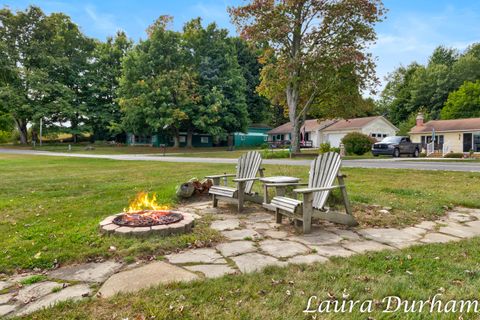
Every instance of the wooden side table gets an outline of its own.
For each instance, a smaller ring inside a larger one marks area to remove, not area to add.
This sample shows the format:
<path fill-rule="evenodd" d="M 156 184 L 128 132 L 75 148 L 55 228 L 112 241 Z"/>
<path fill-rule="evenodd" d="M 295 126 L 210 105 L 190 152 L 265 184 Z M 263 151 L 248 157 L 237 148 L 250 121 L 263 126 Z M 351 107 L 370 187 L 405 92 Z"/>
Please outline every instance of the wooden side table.
<path fill-rule="evenodd" d="M 275 187 L 277 196 L 284 196 L 288 186 L 307 185 L 299 183 L 300 178 L 285 176 L 273 176 L 271 177 L 263 177 L 259 179 L 263 184 L 264 196 L 263 207 L 271 211 L 275 211 L 275 209 L 270 203 L 268 195 L 268 187 Z"/>

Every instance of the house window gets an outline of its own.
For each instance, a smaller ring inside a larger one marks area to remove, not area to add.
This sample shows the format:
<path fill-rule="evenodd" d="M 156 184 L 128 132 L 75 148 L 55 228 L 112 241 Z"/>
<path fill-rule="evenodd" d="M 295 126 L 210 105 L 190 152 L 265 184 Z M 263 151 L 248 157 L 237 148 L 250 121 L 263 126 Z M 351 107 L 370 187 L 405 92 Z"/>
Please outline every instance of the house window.
<path fill-rule="evenodd" d="M 240 135 L 241 139 L 241 141 L 245 141 L 245 135 L 241 134 L 243 135 Z"/>
<path fill-rule="evenodd" d="M 268 141 L 268 136 L 264 136 L 264 140 L 265 142 Z"/>
<path fill-rule="evenodd" d="M 185 143 L 186 141 L 186 136 L 179 136 L 179 142 L 181 143 Z"/>
<path fill-rule="evenodd" d="M 372 132 L 371 137 L 376 138 L 377 136 L 377 134 L 376 133 L 373 133 Z"/>
<path fill-rule="evenodd" d="M 387 137 L 387 134 L 383 134 L 382 136 L 383 138 Z"/>
<path fill-rule="evenodd" d="M 209 138 L 207 137 L 201 137 L 200 140 L 202 141 L 199 141 L 203 144 L 208 144 L 209 142 Z"/>

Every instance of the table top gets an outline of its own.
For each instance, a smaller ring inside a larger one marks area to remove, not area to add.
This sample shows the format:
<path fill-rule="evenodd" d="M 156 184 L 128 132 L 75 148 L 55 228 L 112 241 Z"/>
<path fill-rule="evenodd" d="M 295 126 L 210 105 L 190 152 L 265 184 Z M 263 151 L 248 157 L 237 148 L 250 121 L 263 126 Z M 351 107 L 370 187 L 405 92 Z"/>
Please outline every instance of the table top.
<path fill-rule="evenodd" d="M 259 179 L 261 182 L 270 183 L 274 183 L 272 184 L 279 183 L 293 183 L 298 182 L 302 179 L 299 178 L 286 176 L 272 176 L 270 177 L 263 177 Z"/>

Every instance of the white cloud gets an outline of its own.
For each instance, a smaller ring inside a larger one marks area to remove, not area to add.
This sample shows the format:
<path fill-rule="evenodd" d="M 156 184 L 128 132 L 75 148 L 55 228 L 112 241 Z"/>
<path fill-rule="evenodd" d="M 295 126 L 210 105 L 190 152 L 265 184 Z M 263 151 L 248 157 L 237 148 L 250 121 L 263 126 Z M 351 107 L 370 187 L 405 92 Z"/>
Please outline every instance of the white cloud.
<path fill-rule="evenodd" d="M 117 30 L 122 29 L 116 24 L 114 15 L 105 13 L 99 13 L 93 5 L 87 5 L 84 9 L 88 16 L 94 24 L 93 27 L 99 30 L 107 33 L 113 35 Z"/>

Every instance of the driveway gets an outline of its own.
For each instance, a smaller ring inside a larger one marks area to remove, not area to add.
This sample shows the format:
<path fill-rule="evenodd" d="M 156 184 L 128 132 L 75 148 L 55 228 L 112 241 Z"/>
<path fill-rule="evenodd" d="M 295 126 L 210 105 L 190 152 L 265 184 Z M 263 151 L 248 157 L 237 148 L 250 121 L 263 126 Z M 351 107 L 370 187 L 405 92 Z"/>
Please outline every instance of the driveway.
<path fill-rule="evenodd" d="M 352 168 L 373 168 L 396 169 L 429 170 L 457 171 L 470 172 L 480 172 L 480 162 L 471 163 L 436 161 L 421 161 L 423 160 L 408 161 L 412 159 L 404 158 L 406 159 L 375 159 L 353 160 L 344 160 L 342 166 Z M 175 162 L 211 163 L 228 164 L 235 164 L 238 160 L 223 158 L 199 158 L 170 156 L 148 155 L 136 154 L 138 155 L 105 155 L 83 154 L 70 153 L 50 152 L 30 150 L 0 149 L 0 154 L 15 154 L 66 157 L 89 158 L 109 159 L 128 161 L 152 161 Z M 306 166 L 310 165 L 311 160 L 270 159 L 265 159 L 262 163 L 273 165 L 285 165 Z"/>

